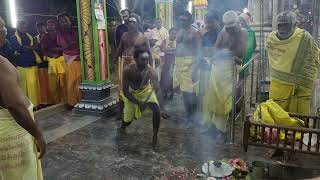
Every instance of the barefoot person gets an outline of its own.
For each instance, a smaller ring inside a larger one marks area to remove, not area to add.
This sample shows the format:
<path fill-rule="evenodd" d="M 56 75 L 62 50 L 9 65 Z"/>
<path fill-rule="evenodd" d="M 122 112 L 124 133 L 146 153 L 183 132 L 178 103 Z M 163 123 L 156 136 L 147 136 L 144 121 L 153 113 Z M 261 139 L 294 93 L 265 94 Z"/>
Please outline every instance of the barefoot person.
<path fill-rule="evenodd" d="M 144 37 L 143 33 L 139 31 L 140 20 L 139 16 L 135 15 L 136 14 L 132 14 L 129 16 L 128 25 L 128 32 L 126 32 L 122 35 L 119 46 L 116 53 L 114 61 L 115 63 L 121 55 L 122 57 L 119 66 L 119 72 L 120 88 L 119 86 L 120 92 L 120 115 L 122 115 L 123 107 L 123 103 L 121 99 L 123 95 L 122 95 L 121 91 L 122 89 L 123 69 L 128 65 L 135 62 L 134 61 L 133 55 L 134 53 L 134 49 L 143 47 L 147 49 L 148 52 L 150 52 L 150 46 L 148 40 Z"/>
<path fill-rule="evenodd" d="M 223 19 L 224 27 L 218 36 L 215 46 L 218 50 L 214 56 L 214 60 L 211 71 L 211 75 L 208 89 L 207 102 L 206 106 L 210 115 L 209 119 L 216 127 L 220 133 L 220 138 L 223 138 L 225 140 L 226 136 L 225 134 L 227 130 L 227 121 L 230 113 L 232 109 L 232 94 L 233 74 L 234 60 L 237 64 L 241 64 L 246 49 L 247 35 L 245 31 L 240 26 L 237 13 L 233 11 L 228 11 L 223 15 Z"/>
<path fill-rule="evenodd" d="M 181 26 L 177 33 L 177 42 L 176 57 L 174 71 L 174 77 L 173 84 L 174 88 L 180 88 L 183 94 L 183 99 L 187 116 L 188 124 L 195 120 L 194 119 L 195 112 L 197 111 L 197 98 L 196 94 L 198 90 L 198 80 L 196 76 L 196 71 L 198 63 L 198 57 L 201 46 L 201 37 L 199 31 L 192 26 L 193 20 L 192 13 L 185 11 L 180 15 L 179 19 Z"/>
<path fill-rule="evenodd" d="M 0 93 L 0 169 L 0 179 L 7 180 L 26 179 L 39 180 L 43 179 L 40 159 L 43 157 L 46 149 L 46 144 L 42 135 L 39 129 L 36 125 L 33 118 L 33 106 L 24 94 L 19 85 L 19 76 L 17 71 L 15 68 L 7 59 L 0 55 L 0 72 L 2 73 L 0 77 L 1 84 Z M 5 26 L 0 24 L 0 34 L 5 32 L 3 29 Z M 6 37 L 1 34 L 0 37 Z"/>
<path fill-rule="evenodd" d="M 134 119 L 141 119 L 142 113 L 146 108 L 150 108 L 153 114 L 153 136 L 152 145 L 155 149 L 157 142 L 157 136 L 159 128 L 161 115 L 160 112 L 160 108 L 158 98 L 161 98 L 158 77 L 154 69 L 149 65 L 149 61 L 151 57 L 149 52 L 145 49 L 139 48 L 135 50 L 134 55 L 135 63 L 126 66 L 123 73 L 123 90 L 124 98 L 123 96 L 124 106 L 124 117 L 122 122 L 121 131 L 125 130 L 127 126 L 129 126 Z"/>

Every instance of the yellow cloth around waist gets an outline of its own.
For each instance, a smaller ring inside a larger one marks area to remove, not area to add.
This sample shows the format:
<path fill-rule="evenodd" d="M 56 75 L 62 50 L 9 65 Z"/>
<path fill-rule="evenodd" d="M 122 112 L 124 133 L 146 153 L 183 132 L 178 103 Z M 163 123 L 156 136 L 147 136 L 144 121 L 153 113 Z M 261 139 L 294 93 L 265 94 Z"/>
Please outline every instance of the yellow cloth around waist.
<path fill-rule="evenodd" d="M 259 123 L 270 125 L 279 125 L 291 127 L 300 127 L 304 126 L 304 122 L 298 118 L 294 118 L 290 117 L 288 112 L 284 111 L 279 105 L 272 100 L 269 100 L 265 102 L 260 104 L 254 114 L 254 122 Z M 283 140 L 285 135 L 284 131 L 280 131 L 280 139 Z M 296 139 L 300 139 L 301 138 L 301 134 L 300 133 L 296 133 Z M 254 134 L 254 129 L 251 129 L 251 134 Z"/>
<path fill-rule="evenodd" d="M 48 73 L 51 74 L 65 74 L 66 70 L 65 72 L 66 65 L 65 60 L 63 56 L 61 56 L 57 58 L 53 58 L 49 57 L 47 58 L 48 60 Z"/>
<path fill-rule="evenodd" d="M 17 69 L 19 73 L 20 86 L 23 91 L 33 104 L 34 106 L 38 106 L 40 102 L 40 87 L 38 75 L 38 68 L 36 67 L 17 67 Z"/>
<path fill-rule="evenodd" d="M 81 70 L 81 66 L 80 61 L 73 61 L 68 64 L 67 63 L 66 76 L 67 95 L 67 101 L 68 105 L 74 106 L 81 101 L 81 93 L 79 88 L 81 81 L 81 75 L 82 71 Z"/>
<path fill-rule="evenodd" d="M 209 106 L 210 111 L 215 113 L 216 114 L 225 115 L 230 113 L 231 112 L 232 104 L 232 95 L 233 73 L 233 64 L 230 62 L 216 62 L 216 63 L 212 65 L 211 71 L 211 75 L 209 85 L 207 92 L 207 101 L 207 106 Z"/>
<path fill-rule="evenodd" d="M 143 103 L 154 103 L 159 104 L 158 101 L 155 91 L 151 85 L 150 83 L 144 87 L 138 90 L 134 90 L 130 89 L 130 91 L 135 98 L 139 101 Z M 142 113 L 138 105 L 134 104 L 128 99 L 124 96 L 123 92 L 122 91 L 120 92 L 124 102 L 124 121 L 126 122 L 130 122 L 134 119 L 140 119 L 142 115 Z"/>
<path fill-rule="evenodd" d="M 0 180 L 16 180 L 20 179 L 31 180 L 42 180 L 43 178 L 42 174 L 41 163 L 38 157 L 38 153 L 32 136 L 17 123 L 6 109 L 0 109 Z M 30 105 L 28 109 L 33 118 L 33 105 Z"/>
<path fill-rule="evenodd" d="M 193 65 L 193 57 L 189 56 L 185 56 L 187 57 L 176 57 L 175 62 L 174 70 L 173 75 L 173 87 L 176 88 L 180 87 L 180 90 L 186 92 L 196 93 L 196 95 L 199 91 L 199 82 L 194 82 L 192 81 Z"/>
<path fill-rule="evenodd" d="M 307 114 L 306 115 L 310 114 L 311 98 L 312 94 L 312 90 L 310 89 L 294 85 L 290 85 L 277 80 L 271 80 L 269 98 L 276 102 L 281 108 L 288 112 L 303 114 Z"/>

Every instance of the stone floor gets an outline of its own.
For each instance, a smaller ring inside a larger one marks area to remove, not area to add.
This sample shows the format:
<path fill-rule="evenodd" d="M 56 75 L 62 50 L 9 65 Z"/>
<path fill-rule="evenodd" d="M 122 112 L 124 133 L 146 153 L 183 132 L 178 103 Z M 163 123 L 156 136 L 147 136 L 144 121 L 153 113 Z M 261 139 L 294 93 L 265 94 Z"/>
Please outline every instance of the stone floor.
<path fill-rule="evenodd" d="M 157 152 L 154 152 L 151 147 L 152 127 L 151 115 L 147 115 L 142 119 L 133 123 L 127 130 L 127 136 L 120 138 L 117 135 L 117 128 L 121 123 L 114 118 L 107 118 L 99 117 L 74 115 L 69 110 L 46 118 L 41 118 L 37 120 L 38 124 L 44 129 L 45 137 L 48 142 L 48 151 L 42 162 L 44 177 L 45 180 L 85 180 L 150 179 L 163 179 L 176 169 L 184 168 L 200 170 L 203 163 L 209 160 L 219 160 L 225 158 L 229 158 L 240 157 L 248 161 L 258 160 L 265 161 L 269 161 L 263 157 L 267 151 L 262 148 L 249 148 L 248 153 L 244 153 L 239 145 L 222 145 L 217 143 L 213 135 L 209 133 L 202 134 L 200 125 L 192 128 L 186 128 L 181 103 L 181 97 L 176 97 L 174 101 L 167 105 L 171 118 L 162 121 L 159 136 L 159 148 Z M 311 165 L 320 167 L 320 160 L 315 160 L 314 156 L 299 155 L 297 160 L 293 162 L 301 166 Z M 240 145 L 241 130 L 241 124 L 237 124 L 236 142 Z"/>

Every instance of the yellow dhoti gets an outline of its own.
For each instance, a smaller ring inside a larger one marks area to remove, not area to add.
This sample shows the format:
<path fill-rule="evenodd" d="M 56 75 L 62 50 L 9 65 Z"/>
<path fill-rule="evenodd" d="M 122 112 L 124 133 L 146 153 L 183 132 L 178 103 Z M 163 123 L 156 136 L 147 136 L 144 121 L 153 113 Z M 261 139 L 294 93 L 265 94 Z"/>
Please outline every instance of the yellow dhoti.
<path fill-rule="evenodd" d="M 181 91 L 186 92 L 194 93 L 198 93 L 199 88 L 199 84 L 198 82 L 194 83 L 192 80 L 193 66 L 193 57 L 189 56 L 185 56 L 187 57 L 176 57 L 175 62 L 174 70 L 173 75 L 173 86 L 174 88 L 178 88 L 179 87 Z"/>
<path fill-rule="evenodd" d="M 215 124 L 216 128 L 223 132 L 226 132 L 226 127 L 229 115 L 232 109 L 232 95 L 233 73 L 233 66 L 232 61 L 219 61 L 212 65 L 211 72 L 210 80 L 207 91 L 204 95 L 203 110 L 203 124 Z"/>
<path fill-rule="evenodd" d="M 282 107 L 281 108 L 288 112 L 292 112 L 302 114 L 310 114 L 311 98 L 312 94 L 312 90 L 310 89 L 305 88 L 293 85 L 286 84 L 276 80 L 272 80 L 270 86 L 270 93 L 269 98 L 273 100 L 278 104 Z"/>
<path fill-rule="evenodd" d="M 48 104 L 52 104 L 51 96 L 50 91 L 49 85 L 48 68 L 39 68 L 38 75 L 39 75 L 40 93 L 40 104 L 46 105 Z"/>
<path fill-rule="evenodd" d="M 41 162 L 38 158 L 38 154 L 36 146 L 33 137 L 16 122 L 8 111 L 4 109 L 0 109 L 0 180 L 42 180 L 43 178 L 41 164 Z M 29 110 L 33 117 L 33 107 L 34 106 L 30 105 Z"/>
<path fill-rule="evenodd" d="M 66 75 L 67 93 L 67 101 L 68 105 L 74 106 L 81 101 L 81 93 L 79 87 L 79 86 L 81 82 L 81 65 L 80 61 L 73 61 L 69 64 L 67 64 L 66 69 Z"/>
<path fill-rule="evenodd" d="M 38 67 L 17 67 L 19 74 L 20 85 L 25 94 L 30 100 L 34 105 L 34 106 L 38 106 L 40 103 L 40 93 L 39 86 L 38 71 Z"/>
<path fill-rule="evenodd" d="M 67 101 L 66 100 L 66 72 L 65 67 L 66 69 L 66 64 L 63 56 L 61 56 L 57 58 L 48 58 L 48 62 L 49 62 L 48 66 L 48 70 L 49 82 L 50 92 L 52 96 L 52 100 L 54 104 L 55 104 Z"/>
<path fill-rule="evenodd" d="M 143 103 L 154 103 L 159 104 L 158 101 L 155 91 L 151 85 L 149 84 L 145 86 L 138 90 L 133 90 L 131 89 L 130 91 L 135 98 L 139 101 Z M 142 113 L 138 105 L 134 104 L 123 95 L 124 107 L 124 121 L 126 122 L 130 122 L 134 119 L 140 119 L 142 115 Z"/>

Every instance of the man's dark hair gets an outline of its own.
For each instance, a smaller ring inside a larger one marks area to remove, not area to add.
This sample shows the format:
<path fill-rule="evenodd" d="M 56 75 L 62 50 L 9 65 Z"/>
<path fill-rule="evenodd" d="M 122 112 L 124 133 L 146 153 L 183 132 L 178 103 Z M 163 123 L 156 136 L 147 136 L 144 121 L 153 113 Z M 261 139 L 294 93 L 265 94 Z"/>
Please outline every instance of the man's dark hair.
<path fill-rule="evenodd" d="M 65 12 L 61 13 L 57 15 L 58 21 L 60 18 L 67 17 L 69 18 L 70 16 Z"/>
<path fill-rule="evenodd" d="M 126 9 L 123 9 L 119 11 L 120 15 L 125 12 L 129 12 L 127 13 L 131 14 L 131 12 L 128 8 L 124 8 Z"/>
<path fill-rule="evenodd" d="M 193 16 L 189 11 L 185 10 L 180 14 L 180 16 L 184 16 L 188 17 L 188 18 L 191 22 L 193 18 Z"/>
<path fill-rule="evenodd" d="M 46 25 L 44 22 L 40 21 L 37 21 L 39 22 L 36 22 L 36 27 L 38 28 L 43 26 L 47 26 Z"/>
<path fill-rule="evenodd" d="M 136 48 L 134 52 L 134 57 L 136 60 L 139 56 L 141 54 L 146 52 L 149 53 L 145 48 Z"/>

